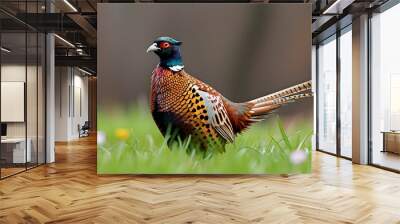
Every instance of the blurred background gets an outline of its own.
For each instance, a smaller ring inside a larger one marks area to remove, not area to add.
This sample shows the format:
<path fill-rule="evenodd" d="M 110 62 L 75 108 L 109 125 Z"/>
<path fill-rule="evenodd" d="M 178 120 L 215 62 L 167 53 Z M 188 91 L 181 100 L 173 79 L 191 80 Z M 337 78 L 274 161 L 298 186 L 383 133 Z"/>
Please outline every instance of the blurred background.
<path fill-rule="evenodd" d="M 186 72 L 211 85 L 229 99 L 238 102 L 250 100 L 311 79 L 311 27 L 309 22 L 311 18 L 311 4 L 203 4 L 188 4 L 98 4 L 98 105 L 101 110 L 111 109 L 115 106 L 129 106 L 138 100 L 148 99 L 150 88 L 150 79 L 152 71 L 158 63 L 158 57 L 154 54 L 147 54 L 146 49 L 158 36 L 170 36 L 183 42 L 181 49 Z M 302 102 L 287 106 L 281 109 L 279 114 L 288 117 L 303 117 L 311 120 L 313 107 L 312 99 L 307 99 Z"/>

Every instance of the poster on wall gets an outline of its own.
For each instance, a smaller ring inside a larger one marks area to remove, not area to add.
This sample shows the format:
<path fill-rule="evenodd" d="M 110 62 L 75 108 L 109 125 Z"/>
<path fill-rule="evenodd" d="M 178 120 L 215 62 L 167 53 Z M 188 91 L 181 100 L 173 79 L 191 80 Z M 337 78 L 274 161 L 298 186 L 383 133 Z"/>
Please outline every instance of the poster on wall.
<path fill-rule="evenodd" d="M 311 7 L 307 4 L 165 4 L 105 4 L 98 5 L 98 109 L 97 170 L 99 174 L 279 174 L 306 173 L 311 171 L 311 140 L 313 133 L 313 98 L 311 82 Z"/>

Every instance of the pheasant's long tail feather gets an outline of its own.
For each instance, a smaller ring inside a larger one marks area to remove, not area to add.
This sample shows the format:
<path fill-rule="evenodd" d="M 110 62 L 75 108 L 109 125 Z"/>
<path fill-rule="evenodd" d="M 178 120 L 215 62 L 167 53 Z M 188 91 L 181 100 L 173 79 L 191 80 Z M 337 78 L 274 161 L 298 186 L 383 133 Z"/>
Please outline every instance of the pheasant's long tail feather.
<path fill-rule="evenodd" d="M 274 99 L 292 95 L 307 91 L 311 90 L 311 86 L 312 86 L 311 80 L 306 82 L 305 82 L 285 89 L 266 96 L 265 96 L 249 101 L 251 103 L 257 104 L 261 103 Z"/>
<path fill-rule="evenodd" d="M 225 99 L 227 110 L 230 116 L 234 132 L 235 134 L 239 133 L 249 127 L 252 123 L 257 122 L 263 120 L 271 113 L 283 105 L 305 98 L 312 97 L 313 95 L 311 91 L 311 80 L 294 86 L 263 97 L 258 98 L 244 103 L 233 103 Z"/>
<path fill-rule="evenodd" d="M 306 82 L 302 83 L 277 92 L 263 97 L 258 98 L 248 102 L 254 106 L 252 106 L 250 112 L 249 110 L 251 120 L 254 121 L 262 120 L 264 117 L 283 105 L 294 102 L 301 99 L 306 98 L 314 96 L 311 91 L 311 81 Z"/>

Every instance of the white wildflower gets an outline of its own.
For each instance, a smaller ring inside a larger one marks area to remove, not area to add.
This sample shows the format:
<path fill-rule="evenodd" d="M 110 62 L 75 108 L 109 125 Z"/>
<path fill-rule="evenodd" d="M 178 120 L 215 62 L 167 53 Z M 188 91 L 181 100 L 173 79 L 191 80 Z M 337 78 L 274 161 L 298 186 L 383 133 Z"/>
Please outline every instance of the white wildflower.
<path fill-rule="evenodd" d="M 298 150 L 300 149 L 293 151 L 290 155 L 290 160 L 293 164 L 298 165 L 303 163 L 307 159 L 307 155 L 305 150 Z"/>
<path fill-rule="evenodd" d="M 102 145 L 106 142 L 106 134 L 104 132 L 100 131 L 98 131 L 97 134 L 97 144 Z"/>

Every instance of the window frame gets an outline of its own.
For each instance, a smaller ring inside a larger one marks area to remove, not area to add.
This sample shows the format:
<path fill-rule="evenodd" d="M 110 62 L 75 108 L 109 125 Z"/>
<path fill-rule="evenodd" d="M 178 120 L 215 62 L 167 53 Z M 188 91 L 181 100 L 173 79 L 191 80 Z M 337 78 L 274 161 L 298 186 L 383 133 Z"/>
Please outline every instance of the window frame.
<path fill-rule="evenodd" d="M 319 147 L 319 120 L 320 122 L 319 115 L 319 107 L 320 101 L 318 95 L 316 98 L 316 151 L 322 152 L 327 154 L 346 159 L 347 160 L 351 160 L 353 158 L 342 155 L 341 150 L 341 135 L 340 102 L 341 104 L 340 96 L 341 72 L 340 61 L 341 57 L 340 52 L 340 40 L 341 36 L 348 32 L 352 32 L 352 23 L 350 23 L 335 32 L 324 39 L 318 41 L 316 45 L 316 49 L 315 53 L 316 59 L 316 88 L 317 96 L 320 92 L 319 85 L 319 80 L 320 76 L 319 71 L 319 58 L 320 58 L 318 49 L 322 43 L 332 41 L 336 41 L 336 152 L 334 153 L 324 150 Z"/>

